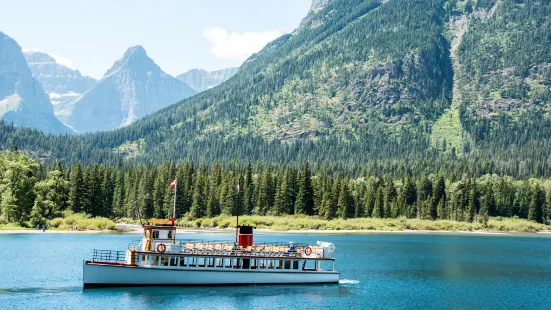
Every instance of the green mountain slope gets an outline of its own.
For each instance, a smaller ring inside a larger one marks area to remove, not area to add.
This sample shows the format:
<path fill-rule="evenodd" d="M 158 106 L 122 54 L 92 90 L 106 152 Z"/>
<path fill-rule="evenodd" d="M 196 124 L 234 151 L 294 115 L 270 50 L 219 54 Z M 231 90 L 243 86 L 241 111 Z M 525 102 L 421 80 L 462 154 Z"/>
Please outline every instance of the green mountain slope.
<path fill-rule="evenodd" d="M 116 131 L 78 137 L 37 137 L 32 131 L 19 131 L 1 124 L 0 139 L 5 147 L 14 145 L 56 158 L 91 161 L 136 160 L 147 162 L 166 160 L 220 161 L 241 160 L 260 160 L 275 163 L 298 162 L 310 159 L 314 165 L 331 164 L 339 168 L 362 165 L 376 172 L 408 173 L 446 169 L 459 173 L 490 173 L 550 176 L 551 155 L 549 108 L 551 45 L 549 3 L 529 0 L 425 1 L 391 0 L 387 1 L 329 0 L 326 5 L 310 12 L 297 30 L 272 42 L 245 62 L 236 75 L 219 86 L 166 108 L 131 125 Z"/>

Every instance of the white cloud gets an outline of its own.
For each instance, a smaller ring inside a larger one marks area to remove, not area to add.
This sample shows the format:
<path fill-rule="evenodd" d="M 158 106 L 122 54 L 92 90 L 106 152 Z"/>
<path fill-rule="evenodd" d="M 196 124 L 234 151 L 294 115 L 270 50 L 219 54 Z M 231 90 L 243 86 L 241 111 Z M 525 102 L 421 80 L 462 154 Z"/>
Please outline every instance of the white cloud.
<path fill-rule="evenodd" d="M 54 54 L 48 54 L 56 60 L 56 63 L 67 67 L 73 69 L 72 64 L 73 66 L 73 64 L 72 60 L 68 59 L 69 58 L 64 57 Z"/>
<path fill-rule="evenodd" d="M 55 59 L 56 63 L 70 68 L 73 69 L 72 64 L 73 66 L 73 61 L 65 57 L 57 55 L 58 54 L 45 53 L 47 54 L 53 58 Z M 23 53 L 42 52 L 37 48 L 22 48 Z"/>
<path fill-rule="evenodd" d="M 212 45 L 209 51 L 212 54 L 217 58 L 243 61 L 252 54 L 259 51 L 269 42 L 282 35 L 278 30 L 272 30 L 261 32 L 243 32 L 245 33 L 230 32 L 223 28 L 219 27 L 215 27 L 213 28 L 208 28 L 203 30 L 203 35 Z"/>

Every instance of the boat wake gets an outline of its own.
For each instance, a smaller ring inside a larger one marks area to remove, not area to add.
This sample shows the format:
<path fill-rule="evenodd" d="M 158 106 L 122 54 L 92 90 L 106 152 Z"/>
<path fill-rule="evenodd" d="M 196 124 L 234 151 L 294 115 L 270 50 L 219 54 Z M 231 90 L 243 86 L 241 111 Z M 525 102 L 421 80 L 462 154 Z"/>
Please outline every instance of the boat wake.
<path fill-rule="evenodd" d="M 355 280 L 347 279 L 346 279 L 339 280 L 338 284 L 357 284 L 361 281 Z"/>

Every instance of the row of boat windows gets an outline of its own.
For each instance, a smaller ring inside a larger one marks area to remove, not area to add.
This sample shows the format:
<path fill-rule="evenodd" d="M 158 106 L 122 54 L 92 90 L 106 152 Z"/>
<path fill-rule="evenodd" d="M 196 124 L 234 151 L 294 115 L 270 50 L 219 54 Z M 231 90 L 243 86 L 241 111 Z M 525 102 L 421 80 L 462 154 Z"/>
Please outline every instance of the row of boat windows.
<path fill-rule="evenodd" d="M 185 256 L 179 257 L 155 255 L 141 255 L 140 261 L 142 265 L 176 267 L 194 267 L 248 269 L 268 269 L 291 270 L 318 270 L 318 261 L 307 261 L 276 259 L 260 259 L 238 258 L 208 257 L 197 257 Z"/>

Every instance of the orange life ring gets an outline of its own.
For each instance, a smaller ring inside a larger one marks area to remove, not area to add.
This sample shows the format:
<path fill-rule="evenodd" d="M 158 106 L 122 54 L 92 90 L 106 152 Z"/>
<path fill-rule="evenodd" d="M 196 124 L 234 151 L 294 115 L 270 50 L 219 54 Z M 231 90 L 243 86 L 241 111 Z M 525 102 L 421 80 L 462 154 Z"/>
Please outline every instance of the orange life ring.
<path fill-rule="evenodd" d="M 158 245 L 156 249 L 157 249 L 157 252 L 162 253 L 164 253 L 166 250 L 166 245 L 165 245 L 162 243 Z"/>
<path fill-rule="evenodd" d="M 311 255 L 312 253 L 312 248 L 309 246 L 305 248 L 304 253 L 307 255 Z"/>

